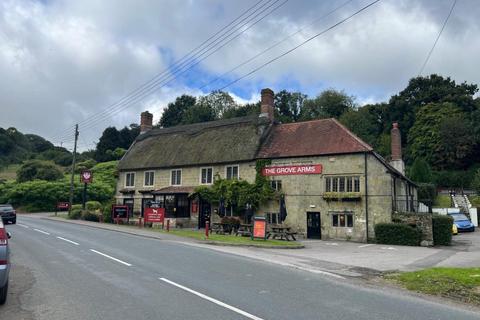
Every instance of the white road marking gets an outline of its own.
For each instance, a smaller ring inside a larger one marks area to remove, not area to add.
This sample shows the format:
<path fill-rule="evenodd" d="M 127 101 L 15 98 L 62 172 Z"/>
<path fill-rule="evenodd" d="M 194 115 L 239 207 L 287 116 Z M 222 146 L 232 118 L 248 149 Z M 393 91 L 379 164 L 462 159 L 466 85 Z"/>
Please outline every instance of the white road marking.
<path fill-rule="evenodd" d="M 381 247 L 381 249 L 388 250 L 399 250 L 393 247 Z"/>
<path fill-rule="evenodd" d="M 16 224 L 21 227 L 26 228 L 27 228 L 28 230 L 29 226 L 18 223 Z"/>
<path fill-rule="evenodd" d="M 359 248 L 363 248 L 375 245 L 373 244 L 364 244 L 366 245 L 361 245 L 357 247 Z"/>
<path fill-rule="evenodd" d="M 325 243 L 325 245 L 338 246 L 338 243 Z"/>
<path fill-rule="evenodd" d="M 115 261 L 127 266 L 132 266 L 132 264 L 125 262 L 121 260 L 108 255 L 93 249 L 90 249 L 90 251 L 91 251 L 98 254 Z"/>
<path fill-rule="evenodd" d="M 261 318 L 256 316 L 235 307 L 227 304 L 218 300 L 201 293 L 181 285 L 165 278 L 159 278 L 159 280 L 163 281 L 169 284 L 188 292 L 213 303 L 230 310 L 239 314 L 247 318 L 255 320 L 264 320 Z"/>
<path fill-rule="evenodd" d="M 47 235 L 49 235 L 51 234 L 45 231 L 34 228 L 33 230 Z"/>
<path fill-rule="evenodd" d="M 80 244 L 78 243 L 68 239 L 57 236 L 56 238 L 62 240 L 73 244 L 78 246 Z"/>

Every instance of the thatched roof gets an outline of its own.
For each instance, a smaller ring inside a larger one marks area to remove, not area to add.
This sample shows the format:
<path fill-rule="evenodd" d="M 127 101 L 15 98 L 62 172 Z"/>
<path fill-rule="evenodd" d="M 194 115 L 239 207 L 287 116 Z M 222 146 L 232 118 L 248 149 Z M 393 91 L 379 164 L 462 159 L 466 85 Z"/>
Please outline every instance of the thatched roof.
<path fill-rule="evenodd" d="M 128 170 L 155 168 L 163 168 L 222 163 L 230 163 L 254 160 L 261 145 L 269 122 L 255 115 L 253 116 L 243 117 L 165 128 L 151 130 L 139 136 L 119 163 L 119 169 L 123 171 Z"/>

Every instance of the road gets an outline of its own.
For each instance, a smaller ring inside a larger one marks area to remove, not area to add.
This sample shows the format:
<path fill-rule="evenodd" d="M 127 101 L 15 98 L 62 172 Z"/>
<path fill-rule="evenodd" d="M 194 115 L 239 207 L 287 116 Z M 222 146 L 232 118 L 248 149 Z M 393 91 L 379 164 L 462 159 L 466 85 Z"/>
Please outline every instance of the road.
<path fill-rule="evenodd" d="M 12 233 L 11 246 L 13 267 L 10 299 L 5 306 L 0 307 L 0 318 L 9 320 L 26 319 L 52 320 L 66 319 L 238 319 L 480 319 L 480 315 L 470 311 L 420 298 L 401 291 L 384 288 L 373 288 L 330 276 L 310 273 L 212 250 L 169 241 L 151 239 L 115 232 L 19 215 L 17 225 L 8 225 L 7 229 Z"/>

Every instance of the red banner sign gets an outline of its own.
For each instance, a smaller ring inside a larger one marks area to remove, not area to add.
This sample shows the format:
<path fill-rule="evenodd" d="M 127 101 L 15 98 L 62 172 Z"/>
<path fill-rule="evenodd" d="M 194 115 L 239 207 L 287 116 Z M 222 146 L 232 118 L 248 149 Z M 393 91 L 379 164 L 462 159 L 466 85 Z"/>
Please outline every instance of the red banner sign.
<path fill-rule="evenodd" d="M 278 166 L 266 167 L 262 169 L 262 176 L 270 176 L 293 175 L 317 174 L 322 174 L 322 164 L 316 164 L 314 165 L 302 165 L 282 166 Z"/>
<path fill-rule="evenodd" d="M 81 183 L 83 183 L 88 184 L 93 182 L 93 173 L 89 170 L 85 170 L 81 172 L 80 179 Z"/>
<path fill-rule="evenodd" d="M 145 223 L 151 222 L 154 223 L 162 223 L 164 222 L 165 210 L 164 208 L 145 208 L 144 211 L 144 215 Z"/>

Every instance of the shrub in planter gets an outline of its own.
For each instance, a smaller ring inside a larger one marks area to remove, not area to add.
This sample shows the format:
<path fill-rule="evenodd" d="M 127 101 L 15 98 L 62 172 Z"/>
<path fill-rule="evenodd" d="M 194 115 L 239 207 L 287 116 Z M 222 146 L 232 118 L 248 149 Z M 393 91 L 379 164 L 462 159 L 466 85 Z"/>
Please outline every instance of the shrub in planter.
<path fill-rule="evenodd" d="M 434 245 L 451 245 L 452 235 L 452 231 L 453 219 L 451 216 L 443 215 L 433 215 L 432 221 L 433 225 L 433 235 Z"/>
<path fill-rule="evenodd" d="M 375 235 L 377 243 L 386 244 L 401 245 L 418 246 L 421 240 L 422 234 L 421 230 L 413 227 L 406 224 L 396 223 L 383 223 L 375 225 Z"/>
<path fill-rule="evenodd" d="M 93 212 L 87 211 L 89 210 L 85 210 L 81 212 L 81 218 L 86 221 L 100 222 L 99 221 L 99 215 Z"/>
<path fill-rule="evenodd" d="M 69 219 L 76 220 L 80 219 L 82 215 L 82 210 L 77 208 L 73 209 L 73 205 L 72 208 L 72 209 L 68 216 Z"/>

